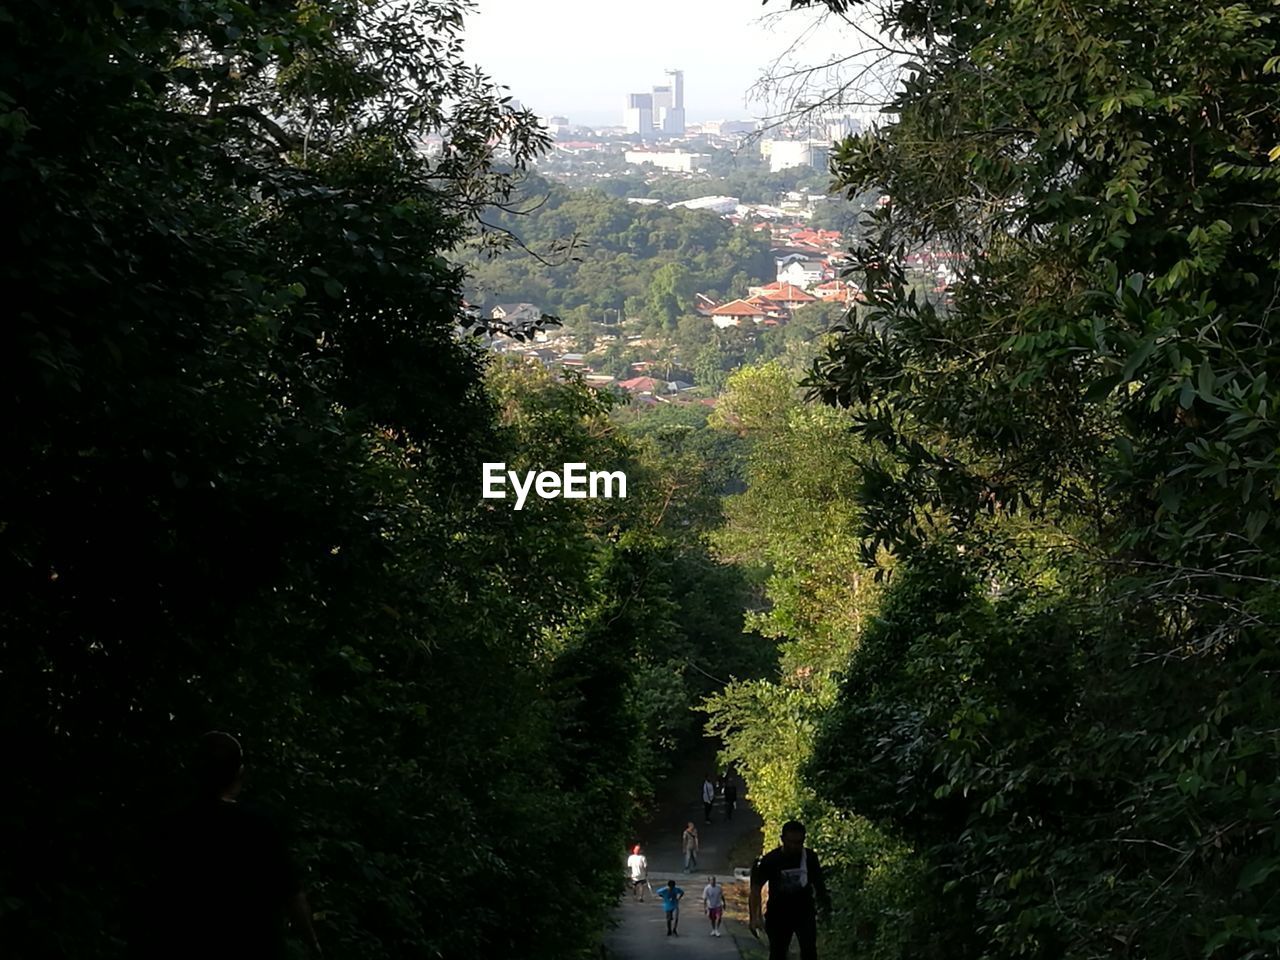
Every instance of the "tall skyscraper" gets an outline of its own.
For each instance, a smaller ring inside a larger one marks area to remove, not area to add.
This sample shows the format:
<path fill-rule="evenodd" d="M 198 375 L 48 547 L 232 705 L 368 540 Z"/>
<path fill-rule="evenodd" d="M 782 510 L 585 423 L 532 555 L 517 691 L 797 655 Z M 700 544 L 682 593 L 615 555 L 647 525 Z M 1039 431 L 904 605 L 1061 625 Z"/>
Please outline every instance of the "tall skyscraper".
<path fill-rule="evenodd" d="M 628 134 L 637 134 L 643 137 L 651 137 L 653 132 L 653 95 L 649 93 L 638 94 L 634 93 L 627 96 L 627 107 L 624 114 L 624 123 Z"/>
<path fill-rule="evenodd" d="M 671 89 L 672 104 L 666 111 L 662 120 L 662 129 L 665 134 L 672 135 L 684 135 L 686 126 L 684 100 L 683 71 L 678 69 L 668 69 L 664 72 L 672 78 Z"/>
<path fill-rule="evenodd" d="M 638 134 L 643 137 L 649 137 L 659 132 L 672 136 L 680 136 L 685 133 L 686 125 L 684 103 L 683 70 L 668 69 L 664 72 L 672 79 L 672 84 L 653 87 L 650 93 L 634 93 L 628 95 L 624 118 L 625 127 L 629 134 Z"/>
<path fill-rule="evenodd" d="M 653 101 L 653 117 L 655 128 L 664 129 L 667 119 L 667 114 L 674 104 L 672 86 L 655 86 L 652 91 Z"/>

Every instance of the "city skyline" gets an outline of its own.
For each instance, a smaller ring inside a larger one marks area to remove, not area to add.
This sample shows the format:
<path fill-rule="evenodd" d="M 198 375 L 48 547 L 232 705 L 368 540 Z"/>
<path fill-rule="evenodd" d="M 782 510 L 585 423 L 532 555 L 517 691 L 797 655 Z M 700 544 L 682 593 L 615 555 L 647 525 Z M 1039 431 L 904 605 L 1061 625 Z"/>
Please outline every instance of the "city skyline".
<path fill-rule="evenodd" d="M 628 134 L 635 134 L 645 138 L 658 135 L 679 136 L 685 134 L 686 122 L 683 70 L 676 68 L 667 68 L 664 72 L 672 82 L 653 86 L 650 93 L 630 93 L 626 95 L 623 124 Z"/>
<path fill-rule="evenodd" d="M 786 49 L 795 32 L 762 22 L 762 13 L 782 13 L 782 4 L 761 5 L 755 0 L 706 0 L 694 5 L 682 0 L 653 0 L 643 17 L 618 18 L 617 10 L 586 0 L 557 0 L 557 18 L 549 22 L 544 8 L 514 0 L 478 0 L 465 25 L 466 55 L 496 82 L 509 88 L 511 95 L 542 116 L 563 115 L 576 124 L 622 126 L 630 94 L 652 91 L 668 68 L 678 67 L 684 74 L 686 122 L 757 117 L 765 112 L 760 105 L 746 103 L 747 93 L 767 67 Z"/>

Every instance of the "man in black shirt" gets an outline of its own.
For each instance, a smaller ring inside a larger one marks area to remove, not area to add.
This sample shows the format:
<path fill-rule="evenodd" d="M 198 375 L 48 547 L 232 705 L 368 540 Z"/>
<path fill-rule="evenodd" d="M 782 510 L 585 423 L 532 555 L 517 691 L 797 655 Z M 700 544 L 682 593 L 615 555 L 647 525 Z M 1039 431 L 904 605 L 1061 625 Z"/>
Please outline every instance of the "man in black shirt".
<path fill-rule="evenodd" d="M 732 773 L 726 775 L 724 779 L 723 794 L 727 820 L 731 820 L 735 811 L 738 795 L 738 789 L 736 781 Z"/>
<path fill-rule="evenodd" d="M 149 940 L 154 955 L 166 957 L 273 960 L 283 953 L 283 924 L 286 914 L 315 957 L 319 950 L 301 880 L 280 831 L 263 812 L 237 801 L 244 773 L 240 743 L 227 733 L 209 732 L 200 739 L 195 760 L 198 798 L 165 829 L 156 865 L 157 881 L 162 884 L 154 899 Z"/>
<path fill-rule="evenodd" d="M 831 909 L 817 854 L 804 845 L 806 833 L 804 825 L 794 820 L 783 825 L 780 846 L 758 859 L 751 870 L 749 905 L 751 930 L 755 932 L 763 925 L 770 941 L 769 960 L 786 960 L 792 935 L 798 940 L 801 960 L 816 960 L 816 913 L 819 908 L 825 916 Z M 761 922 L 762 888 L 769 887 L 768 909 Z"/>

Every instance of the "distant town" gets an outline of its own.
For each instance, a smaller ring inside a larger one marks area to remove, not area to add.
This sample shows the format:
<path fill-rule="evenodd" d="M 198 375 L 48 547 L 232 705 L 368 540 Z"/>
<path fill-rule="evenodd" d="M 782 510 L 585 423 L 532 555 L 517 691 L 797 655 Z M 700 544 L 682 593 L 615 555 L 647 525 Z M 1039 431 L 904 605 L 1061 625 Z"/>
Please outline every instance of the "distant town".
<path fill-rule="evenodd" d="M 862 120 L 846 114 L 808 119 L 799 124 L 782 124 L 763 132 L 759 121 L 746 119 L 706 119 L 694 122 L 686 121 L 684 72 L 678 68 L 665 71 L 669 82 L 652 87 L 651 91 L 623 95 L 618 125 L 593 126 L 573 123 L 569 115 L 551 114 L 542 117 L 543 124 L 554 139 L 554 154 L 574 157 L 622 154 L 628 163 L 651 165 L 658 169 L 678 173 L 695 173 L 706 170 L 710 159 L 707 149 L 740 149 L 750 137 L 772 172 L 800 166 L 824 168 L 831 143 L 862 132 Z M 428 137 L 426 145 L 429 154 L 443 150 L 443 137 Z M 520 101 L 514 99 L 508 104 L 512 110 L 523 109 Z"/>
<path fill-rule="evenodd" d="M 842 314 L 861 297 L 859 286 L 848 277 L 848 231 L 817 226 L 815 212 L 842 202 L 825 191 L 827 162 L 832 144 L 863 132 L 861 119 L 850 116 L 809 117 L 763 131 L 754 119 L 687 120 L 683 70 L 667 69 L 664 83 L 620 96 L 619 125 L 587 126 L 558 113 L 541 119 L 553 140 L 551 150 L 535 166 L 539 175 L 573 189 L 599 188 L 633 206 L 703 211 L 767 241 L 773 274 L 718 293 L 693 289 L 680 305 L 681 315 L 699 317 L 714 331 L 737 329 L 747 337 L 789 324 L 804 308 L 826 304 Z M 634 404 L 714 403 L 714 391 L 697 382 L 688 357 L 658 359 L 663 338 L 640 316 L 618 309 L 604 311 L 586 350 L 581 336 L 563 328 L 541 329 L 528 343 L 497 336 L 490 341 L 493 351 L 581 375 L 589 385 L 622 393 Z M 536 322 L 546 311 L 546 304 L 508 297 L 499 289 L 469 309 L 503 326 L 522 327 Z M 762 200 L 714 192 L 697 195 L 697 185 L 725 184 L 726 163 L 764 178 L 797 185 Z M 926 290 L 942 295 L 955 277 L 955 258 L 944 250 L 922 250 L 910 256 L 907 263 Z M 646 189 L 680 184 L 695 195 L 676 200 L 650 195 L 618 194 L 617 188 L 632 184 Z M 600 360 L 623 345 L 635 359 L 621 371 L 600 370 Z M 428 151 L 440 150 L 443 142 L 430 141 Z M 879 195 L 868 202 L 883 205 L 889 199 Z"/>

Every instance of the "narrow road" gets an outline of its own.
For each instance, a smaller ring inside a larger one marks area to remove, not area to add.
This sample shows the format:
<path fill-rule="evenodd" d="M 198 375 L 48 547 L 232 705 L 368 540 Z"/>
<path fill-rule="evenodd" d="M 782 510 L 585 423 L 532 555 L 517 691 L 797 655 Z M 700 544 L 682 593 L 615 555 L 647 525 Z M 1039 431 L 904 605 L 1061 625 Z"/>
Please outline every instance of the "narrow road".
<path fill-rule="evenodd" d="M 658 789 L 659 809 L 638 837 L 648 860 L 650 882 L 655 890 L 672 878 L 685 892 L 680 913 L 679 937 L 668 937 L 660 899 L 646 890 L 643 903 L 626 896 L 614 913 L 615 927 L 605 937 L 608 960 L 657 960 L 666 956 L 695 960 L 763 956 L 767 953 L 750 934 L 744 923 L 732 917 L 736 912 L 745 918 L 747 882 L 734 880 L 734 868 L 747 868 L 759 853 L 761 821 L 748 802 L 740 798 L 733 819 L 728 821 L 722 799 L 718 797 L 710 826 L 704 823 L 700 792 L 703 775 L 712 769 L 709 760 L 696 759 L 676 772 Z M 710 924 L 699 900 L 703 888 L 712 874 L 724 885 L 728 904 L 720 938 L 709 936 Z M 680 841 L 682 830 L 690 820 L 696 825 L 702 842 L 696 872 L 685 874 Z"/>

